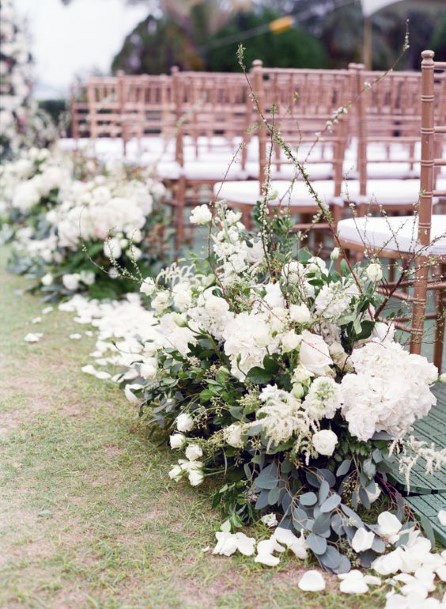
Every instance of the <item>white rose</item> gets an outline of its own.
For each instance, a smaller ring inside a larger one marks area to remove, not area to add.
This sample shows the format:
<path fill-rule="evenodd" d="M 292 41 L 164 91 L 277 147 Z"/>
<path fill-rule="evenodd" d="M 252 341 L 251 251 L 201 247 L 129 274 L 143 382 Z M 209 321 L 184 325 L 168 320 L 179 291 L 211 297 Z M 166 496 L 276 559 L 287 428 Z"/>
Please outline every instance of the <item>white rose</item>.
<path fill-rule="evenodd" d="M 300 348 L 300 363 L 309 371 L 316 375 L 325 375 L 329 366 L 333 364 L 333 361 L 329 353 L 329 349 L 323 338 L 306 330 L 302 334 L 302 340 Z"/>
<path fill-rule="evenodd" d="M 52 274 L 50 273 L 46 273 L 41 279 L 41 281 L 42 285 L 47 286 L 53 284 L 54 279 Z"/>
<path fill-rule="evenodd" d="M 192 430 L 194 425 L 194 423 L 193 419 L 190 414 L 184 413 L 182 413 L 177 417 L 176 422 L 177 430 L 181 432 L 187 432 Z"/>
<path fill-rule="evenodd" d="M 192 486 L 196 486 L 200 485 L 203 481 L 204 479 L 204 475 L 202 470 L 200 469 L 194 469 L 190 470 L 188 475 L 189 481 Z"/>
<path fill-rule="evenodd" d="M 381 267 L 382 266 L 378 263 L 371 263 L 367 268 L 366 273 L 369 280 L 373 282 L 378 282 L 382 279 L 383 275 Z"/>
<path fill-rule="evenodd" d="M 148 296 L 151 296 L 154 292 L 156 288 L 154 280 L 150 278 L 145 278 L 141 284 L 140 288 L 140 292 Z"/>
<path fill-rule="evenodd" d="M 300 335 L 296 334 L 294 331 L 290 331 L 285 334 L 281 337 L 282 347 L 282 352 L 286 353 L 290 352 L 296 349 L 302 340 Z"/>
<path fill-rule="evenodd" d="M 338 440 L 337 436 L 333 431 L 329 430 L 322 430 L 313 434 L 312 441 L 313 445 L 318 454 L 326 456 L 331 456 L 335 449 Z"/>
<path fill-rule="evenodd" d="M 298 305 L 291 305 L 289 310 L 290 314 L 290 319 L 295 322 L 299 324 L 306 324 L 311 322 L 312 318 L 311 313 L 306 305 L 302 303 Z"/>
<path fill-rule="evenodd" d="M 185 446 L 186 442 L 186 437 L 184 434 L 180 433 L 176 433 L 172 435 L 169 438 L 170 445 L 172 449 L 181 449 Z"/>
<path fill-rule="evenodd" d="M 65 274 L 62 276 L 62 280 L 63 284 L 66 288 L 67 289 L 71 291 L 75 291 L 78 289 L 79 285 L 79 278 L 80 280 L 79 274 Z"/>
<path fill-rule="evenodd" d="M 191 224 L 204 225 L 209 223 L 212 219 L 212 214 L 209 208 L 206 204 L 198 206 L 193 209 L 190 216 L 190 220 Z"/>
<path fill-rule="evenodd" d="M 187 458 L 191 461 L 196 461 L 203 456 L 203 452 L 201 448 L 201 447 L 196 444 L 190 444 L 186 449 L 185 454 Z"/>
<path fill-rule="evenodd" d="M 235 448 L 243 448 L 244 444 L 242 437 L 243 431 L 243 427 L 238 424 L 232 424 L 224 430 L 224 438 L 227 444 Z"/>

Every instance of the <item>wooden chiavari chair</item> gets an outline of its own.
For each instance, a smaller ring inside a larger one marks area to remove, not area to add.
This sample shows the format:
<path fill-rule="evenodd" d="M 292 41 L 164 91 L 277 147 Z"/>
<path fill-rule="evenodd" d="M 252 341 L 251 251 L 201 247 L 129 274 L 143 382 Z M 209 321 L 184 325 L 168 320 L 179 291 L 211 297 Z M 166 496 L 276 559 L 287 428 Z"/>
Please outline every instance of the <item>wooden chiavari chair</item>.
<path fill-rule="evenodd" d="M 292 214 L 311 218 L 321 210 L 299 169 L 278 140 L 283 140 L 295 159 L 303 166 L 323 206 L 332 212 L 334 223 L 339 219 L 343 205 L 341 190 L 343 178 L 343 161 L 349 133 L 348 124 L 348 108 L 352 98 L 352 74 L 347 70 L 265 69 L 260 61 L 255 61 L 251 73 L 257 113 L 258 151 L 257 181 L 245 182 L 226 181 L 215 185 L 213 196 L 241 210 L 248 225 L 253 206 L 261 199 L 268 181 L 268 205 L 288 208 Z M 316 228 L 321 229 L 329 228 L 327 222 L 323 220 L 316 223 L 311 220 L 296 223 L 296 229 Z"/>
<path fill-rule="evenodd" d="M 175 109 L 175 157 L 173 162 L 160 163 L 157 168 L 157 172 L 171 188 L 175 220 L 175 241 L 177 253 L 184 240 L 186 226 L 184 218 L 185 207 L 208 201 L 211 196 L 213 185 L 227 175 L 234 179 L 240 179 L 246 177 L 244 166 L 246 162 L 246 144 L 252 104 L 250 98 L 246 79 L 243 74 L 192 72 L 182 72 L 175 70 L 172 74 L 172 96 Z"/>
<path fill-rule="evenodd" d="M 71 134 L 73 139 L 77 141 L 80 137 L 89 137 L 89 131 L 88 112 L 89 108 L 87 98 L 87 90 L 85 86 L 78 84 L 80 85 L 73 85 L 70 90 L 70 100 L 69 104 L 71 123 Z"/>
<path fill-rule="evenodd" d="M 116 77 L 92 77 L 87 81 L 88 110 L 90 129 L 90 137 L 94 140 L 100 137 L 105 136 L 116 138 L 121 136 L 122 132 L 122 101 L 120 81 L 118 76 Z"/>
<path fill-rule="evenodd" d="M 434 52 L 427 50 L 422 53 L 421 74 L 421 124 L 420 179 L 418 183 L 418 195 L 417 214 L 412 216 L 376 217 L 360 217 L 343 220 L 338 223 L 338 236 L 341 244 L 345 249 L 367 253 L 371 257 L 406 260 L 412 263 L 414 277 L 413 290 L 392 294 L 412 304 L 412 313 L 409 319 L 396 321 L 396 327 L 411 334 L 410 349 L 412 353 L 421 353 L 425 318 L 432 317 L 437 318 L 434 348 L 434 363 L 440 370 L 443 349 L 446 284 L 444 277 L 446 269 L 446 215 L 433 214 L 433 205 L 435 200 L 446 196 L 446 180 L 441 177 L 440 170 L 446 166 L 445 141 L 446 137 L 446 71 L 446 62 L 434 62 Z M 436 290 L 436 311 L 431 315 L 427 314 L 426 307 L 428 290 Z M 436 71 L 443 72 L 436 78 Z"/>

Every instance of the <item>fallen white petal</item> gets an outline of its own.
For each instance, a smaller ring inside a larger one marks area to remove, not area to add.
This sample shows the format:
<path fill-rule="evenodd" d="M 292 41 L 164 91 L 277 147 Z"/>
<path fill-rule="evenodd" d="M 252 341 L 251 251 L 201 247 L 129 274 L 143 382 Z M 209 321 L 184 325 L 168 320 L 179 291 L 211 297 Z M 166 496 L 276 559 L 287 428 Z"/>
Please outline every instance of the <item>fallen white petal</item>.
<path fill-rule="evenodd" d="M 395 535 L 402 529 L 402 524 L 398 518 L 393 514 L 387 511 L 381 513 L 378 517 L 378 533 L 383 536 L 387 537 L 390 536 Z"/>
<path fill-rule="evenodd" d="M 34 324 L 41 323 L 42 321 L 42 317 L 36 317 L 32 319 L 32 324 Z"/>
<path fill-rule="evenodd" d="M 356 532 L 351 542 L 351 546 L 356 553 L 358 553 L 369 550 L 372 547 L 375 537 L 374 533 L 371 531 L 368 532 L 364 527 L 360 527 Z"/>
<path fill-rule="evenodd" d="M 70 340 L 80 340 L 82 337 L 82 335 L 77 333 L 72 333 L 74 334 L 70 334 L 69 337 Z"/>
<path fill-rule="evenodd" d="M 443 509 L 438 512 L 438 518 L 442 526 L 446 526 L 446 510 Z"/>
<path fill-rule="evenodd" d="M 31 343 L 35 343 L 39 342 L 42 337 L 43 337 L 43 333 L 28 333 L 24 338 L 25 342 Z"/>
<path fill-rule="evenodd" d="M 354 569 L 348 573 L 337 576 L 342 580 L 340 584 L 340 591 L 347 594 L 362 594 L 368 592 L 369 590 L 367 583 L 365 582 L 363 573 L 358 570 Z"/>
<path fill-rule="evenodd" d="M 311 591 L 315 592 L 324 590 L 326 585 L 324 579 L 322 575 L 319 571 L 312 570 L 305 572 L 298 584 L 299 588 L 304 591 Z"/>
<path fill-rule="evenodd" d="M 263 564 L 267 566 L 277 566 L 280 562 L 280 558 L 268 553 L 260 553 L 254 558 L 255 562 Z"/>
<path fill-rule="evenodd" d="M 277 540 L 272 537 L 267 540 L 260 541 L 257 546 L 257 550 L 259 554 L 265 553 L 266 554 L 271 554 L 276 551 L 280 552 L 284 552 L 285 548 L 277 542 Z"/>
<path fill-rule="evenodd" d="M 236 541 L 237 545 L 237 549 L 244 555 L 249 556 L 253 555 L 255 551 L 255 546 L 256 542 L 254 538 L 250 538 L 243 533 L 240 532 L 235 534 Z"/>
<path fill-rule="evenodd" d="M 42 310 L 42 314 L 45 315 L 46 315 L 53 311 L 53 306 L 47 306 Z"/>
<path fill-rule="evenodd" d="M 376 576 L 366 574 L 365 576 L 364 574 L 364 580 L 367 584 L 368 585 L 373 585 L 371 586 L 379 585 L 382 583 L 380 578 Z"/>

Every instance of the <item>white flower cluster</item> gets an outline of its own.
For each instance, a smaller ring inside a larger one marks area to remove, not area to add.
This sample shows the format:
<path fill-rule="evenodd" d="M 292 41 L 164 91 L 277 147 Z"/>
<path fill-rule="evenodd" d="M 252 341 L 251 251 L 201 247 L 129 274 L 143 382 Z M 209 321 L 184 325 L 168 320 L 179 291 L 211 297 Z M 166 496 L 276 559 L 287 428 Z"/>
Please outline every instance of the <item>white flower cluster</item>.
<path fill-rule="evenodd" d="M 400 438 L 408 432 L 416 419 L 426 416 L 432 406 L 437 402 L 429 387 L 438 379 L 438 372 L 435 366 L 429 363 L 424 357 L 407 353 L 399 343 L 387 340 L 383 342 L 371 342 L 354 350 L 350 359 L 356 372 L 345 375 L 341 383 L 342 401 L 342 413 L 349 425 L 349 433 L 364 441 L 369 440 L 375 432 L 384 431 L 394 438 Z"/>
<path fill-rule="evenodd" d="M 21 145 L 29 110 L 31 89 L 31 59 L 23 26 L 17 16 L 13 0 L 2 0 L 0 6 L 0 40 L 1 46 L 0 69 L 0 157 L 11 153 L 15 154 Z"/>
<path fill-rule="evenodd" d="M 46 149 L 39 149 L 34 147 L 20 154 L 18 159 L 0 166 L 0 215 L 5 215 L 17 212 L 25 217 L 40 201 L 44 201 L 52 192 L 56 197 L 62 185 L 70 180 L 71 164 L 69 159 L 53 155 Z"/>
<path fill-rule="evenodd" d="M 49 116 L 43 111 L 39 109 L 36 101 L 32 99 L 32 65 L 27 34 L 23 20 L 18 16 L 14 0 L 1 0 L 0 5 L 0 159 L 13 158 L 21 148 L 29 147 L 40 141 L 44 146 L 56 137 L 56 131 Z"/>
<path fill-rule="evenodd" d="M 55 210 L 51 210 L 47 215 L 48 222 L 57 229 L 59 240 L 59 247 L 77 250 L 81 241 L 106 240 L 111 232 L 122 235 L 111 240 L 104 248 L 107 257 L 118 259 L 124 250 L 131 246 L 131 242 L 140 243 L 143 237 L 141 230 L 153 208 L 153 186 L 160 190 L 161 186 L 154 182 L 146 183 L 136 180 L 127 181 L 111 176 L 99 176 L 88 182 L 74 181 L 60 192 L 61 203 Z"/>

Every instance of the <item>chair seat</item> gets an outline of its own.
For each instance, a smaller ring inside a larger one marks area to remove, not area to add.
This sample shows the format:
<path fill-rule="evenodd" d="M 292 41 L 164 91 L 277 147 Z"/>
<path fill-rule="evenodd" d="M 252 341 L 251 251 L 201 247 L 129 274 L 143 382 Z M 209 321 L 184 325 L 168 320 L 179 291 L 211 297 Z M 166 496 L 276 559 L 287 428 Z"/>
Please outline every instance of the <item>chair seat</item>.
<path fill-rule="evenodd" d="M 305 169 L 311 180 L 329 180 L 333 175 L 333 165 L 330 163 L 305 163 Z M 272 180 L 290 180 L 299 175 L 299 171 L 293 165 L 287 164 L 277 169 L 272 165 L 270 169 L 270 176 Z M 246 164 L 246 168 L 249 178 L 258 179 L 259 173 L 259 165 L 258 161 L 250 161 Z"/>
<path fill-rule="evenodd" d="M 418 231 L 418 218 L 414 216 L 394 216 L 390 217 L 370 217 L 352 218 L 340 221 L 337 225 L 338 236 L 342 242 L 347 242 L 372 249 L 400 252 L 404 254 L 412 254 L 420 251 L 420 246 L 417 239 Z M 430 255 L 441 256 L 446 255 L 446 215 L 432 215 L 431 245 L 422 252 Z"/>
<path fill-rule="evenodd" d="M 214 185 L 214 195 L 217 199 L 226 201 L 228 205 L 240 205 L 255 206 L 260 199 L 260 189 L 258 181 L 225 181 Z M 286 181 L 272 181 L 270 190 L 271 196 L 268 203 L 273 206 L 281 205 L 292 207 L 316 207 L 315 201 L 308 191 L 307 186 L 302 182 L 297 182 L 292 185 L 287 179 Z M 322 201 L 327 207 L 333 204 L 343 206 L 343 201 L 341 197 L 335 197 L 334 188 L 334 182 L 330 180 L 317 182 L 315 189 Z"/>
<path fill-rule="evenodd" d="M 346 201 L 350 202 L 373 205 L 392 206 L 406 206 L 415 205 L 419 202 L 420 186 L 420 181 L 416 179 L 403 180 L 397 179 L 376 179 L 367 181 L 367 196 L 361 196 L 359 181 L 355 180 L 344 181 L 342 188 L 343 193 Z"/>
<path fill-rule="evenodd" d="M 183 167 L 174 161 L 162 161 L 156 164 L 154 168 L 157 174 L 161 179 L 172 180 L 177 180 L 183 176 L 189 180 L 200 180 L 214 182 L 221 181 L 227 177 L 233 180 L 241 180 L 246 178 L 246 172 L 242 170 L 239 164 L 235 162 L 230 165 L 230 158 L 228 162 L 210 161 L 211 162 L 195 161 L 186 161 Z"/>

